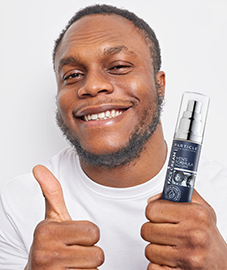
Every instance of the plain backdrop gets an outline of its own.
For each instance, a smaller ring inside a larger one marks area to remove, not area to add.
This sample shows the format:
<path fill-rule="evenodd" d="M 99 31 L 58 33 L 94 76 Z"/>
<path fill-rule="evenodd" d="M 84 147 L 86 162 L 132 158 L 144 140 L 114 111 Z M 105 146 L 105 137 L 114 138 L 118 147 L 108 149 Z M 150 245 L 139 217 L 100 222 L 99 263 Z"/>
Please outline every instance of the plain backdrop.
<path fill-rule="evenodd" d="M 55 104 L 56 86 L 54 74 L 52 67 L 52 52 L 54 41 L 71 17 L 78 9 L 94 3 L 105 3 L 128 9 L 134 12 L 148 22 L 155 31 L 160 42 L 162 54 L 162 68 L 166 73 L 166 102 L 162 118 L 166 139 L 171 142 L 176 122 L 181 96 L 184 91 L 190 91 L 199 92 L 210 96 L 211 100 L 202 154 L 213 160 L 227 164 L 226 122 L 227 108 L 226 82 L 227 68 L 227 15 L 227 0 L 143 0 L 137 1 L 129 0 L 95 1 L 85 0 L 81 1 L 73 0 L 1 0 L 0 5 L 0 104 L 0 119 L 1 123 L 0 142 L 0 159 L 1 165 L 0 184 L 20 174 L 30 172 L 33 166 L 44 161 L 68 145 L 55 123 Z"/>

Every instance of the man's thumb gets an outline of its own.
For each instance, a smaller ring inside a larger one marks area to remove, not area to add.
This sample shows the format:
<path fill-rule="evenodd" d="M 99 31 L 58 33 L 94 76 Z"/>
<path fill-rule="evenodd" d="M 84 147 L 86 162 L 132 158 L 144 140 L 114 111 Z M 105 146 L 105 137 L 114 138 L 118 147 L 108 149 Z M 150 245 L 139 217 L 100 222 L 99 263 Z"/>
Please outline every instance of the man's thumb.
<path fill-rule="evenodd" d="M 66 207 L 61 186 L 59 182 L 53 174 L 45 167 L 41 165 L 38 165 L 33 168 L 33 174 L 35 178 L 39 184 L 41 188 L 46 201 L 46 213 L 45 218 L 48 219 L 53 219 L 60 222 L 62 221 L 71 220 L 71 218 Z"/>

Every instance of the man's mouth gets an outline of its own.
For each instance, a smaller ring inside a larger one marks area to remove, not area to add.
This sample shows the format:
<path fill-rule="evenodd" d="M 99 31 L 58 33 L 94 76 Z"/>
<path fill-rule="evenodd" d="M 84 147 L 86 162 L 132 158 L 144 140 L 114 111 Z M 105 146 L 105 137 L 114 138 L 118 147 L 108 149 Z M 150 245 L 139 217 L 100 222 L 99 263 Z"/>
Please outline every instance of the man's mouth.
<path fill-rule="evenodd" d="M 125 110 L 119 109 L 111 109 L 113 110 L 108 110 L 95 114 L 88 114 L 83 116 L 82 119 L 82 120 L 87 121 L 95 121 L 104 120 L 117 117 L 118 116 L 122 114 Z"/>

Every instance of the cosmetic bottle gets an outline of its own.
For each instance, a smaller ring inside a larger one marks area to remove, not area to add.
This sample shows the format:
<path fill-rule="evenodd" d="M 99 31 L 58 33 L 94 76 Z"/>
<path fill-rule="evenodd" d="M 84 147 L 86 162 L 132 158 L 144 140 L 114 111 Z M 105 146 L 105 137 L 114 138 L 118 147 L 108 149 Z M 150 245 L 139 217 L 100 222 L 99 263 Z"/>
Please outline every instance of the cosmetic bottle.
<path fill-rule="evenodd" d="M 181 104 L 178 117 L 173 140 L 165 181 L 162 197 L 163 199 L 175 202 L 190 202 L 191 200 L 195 183 L 203 140 L 209 104 L 209 97 L 206 96 L 199 93 L 189 92 L 185 92 L 182 97 Z"/>

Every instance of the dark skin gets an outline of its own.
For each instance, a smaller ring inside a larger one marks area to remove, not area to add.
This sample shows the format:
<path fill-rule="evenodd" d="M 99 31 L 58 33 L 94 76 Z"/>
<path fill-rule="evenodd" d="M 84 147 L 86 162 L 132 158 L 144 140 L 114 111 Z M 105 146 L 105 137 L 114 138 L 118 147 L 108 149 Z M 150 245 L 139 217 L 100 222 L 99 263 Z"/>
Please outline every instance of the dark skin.
<path fill-rule="evenodd" d="M 145 109 L 151 107 L 150 114 L 155 106 L 154 101 L 157 91 L 164 96 L 165 84 L 165 73 L 160 71 L 155 76 L 148 47 L 142 36 L 130 21 L 116 15 L 93 15 L 84 17 L 72 25 L 66 33 L 58 49 L 55 60 L 56 74 L 58 86 L 57 105 L 62 118 L 85 149 L 97 154 L 104 154 L 116 151 L 126 144 L 131 133 L 139 123 Z M 146 211 L 148 222 L 142 226 L 141 235 L 148 243 L 145 253 L 150 262 L 148 269 L 193 269 L 214 270 L 227 269 L 227 247 L 216 226 L 216 219 L 214 211 L 195 191 L 191 203 L 181 204 L 161 200 L 160 195 L 150 198 Z M 72 221 L 66 208 L 60 184 L 54 176 L 43 166 L 36 166 L 33 171 L 35 177 L 39 183 L 46 199 L 46 217 L 36 228 L 26 270 L 49 269 L 97 269 L 103 263 L 105 250 L 101 250 L 96 244 L 99 239 L 99 228 L 89 221 Z M 85 173 L 94 181 L 100 184 L 113 187 L 126 187 L 138 185 L 147 181 L 157 174 L 164 164 L 166 157 L 166 147 L 160 123 L 154 133 L 139 156 L 127 165 L 107 170 L 101 167 L 90 166 L 81 161 L 81 165 Z M 109 119 L 97 121 L 83 121 L 84 115 L 100 113 L 114 109 L 122 112 L 119 116 Z M 156 90 L 156 81 L 160 88 Z"/>
<path fill-rule="evenodd" d="M 95 154 L 106 154 L 118 150 L 128 142 L 130 135 L 141 120 L 145 108 L 149 107 L 152 115 L 153 111 L 152 104 L 157 93 L 152 61 L 148 47 L 132 24 L 120 16 L 93 16 L 85 17 L 73 24 L 62 40 L 55 59 L 56 75 L 58 87 L 57 105 L 62 118 L 67 125 L 80 142 L 83 148 Z M 125 187 L 137 185 L 150 179 L 159 172 L 165 160 L 166 152 L 166 147 L 163 136 L 161 125 L 159 125 L 155 133 L 149 141 L 141 157 L 127 166 L 106 172 L 103 168 L 89 166 L 81 161 L 82 168 L 92 180 L 106 186 Z M 101 121 L 82 121 L 79 117 L 93 113 L 99 113 L 114 109 L 124 110 L 121 116 Z M 164 72 L 159 72 L 155 77 L 160 86 L 159 91 L 164 97 L 165 76 Z M 71 62 L 62 66 L 62 62 Z M 66 78 L 71 75 L 76 76 L 72 78 Z M 143 180 L 140 176 L 143 171 Z M 92 26 L 90 17 L 93 18 Z M 121 174 L 121 181 L 118 180 Z"/>

